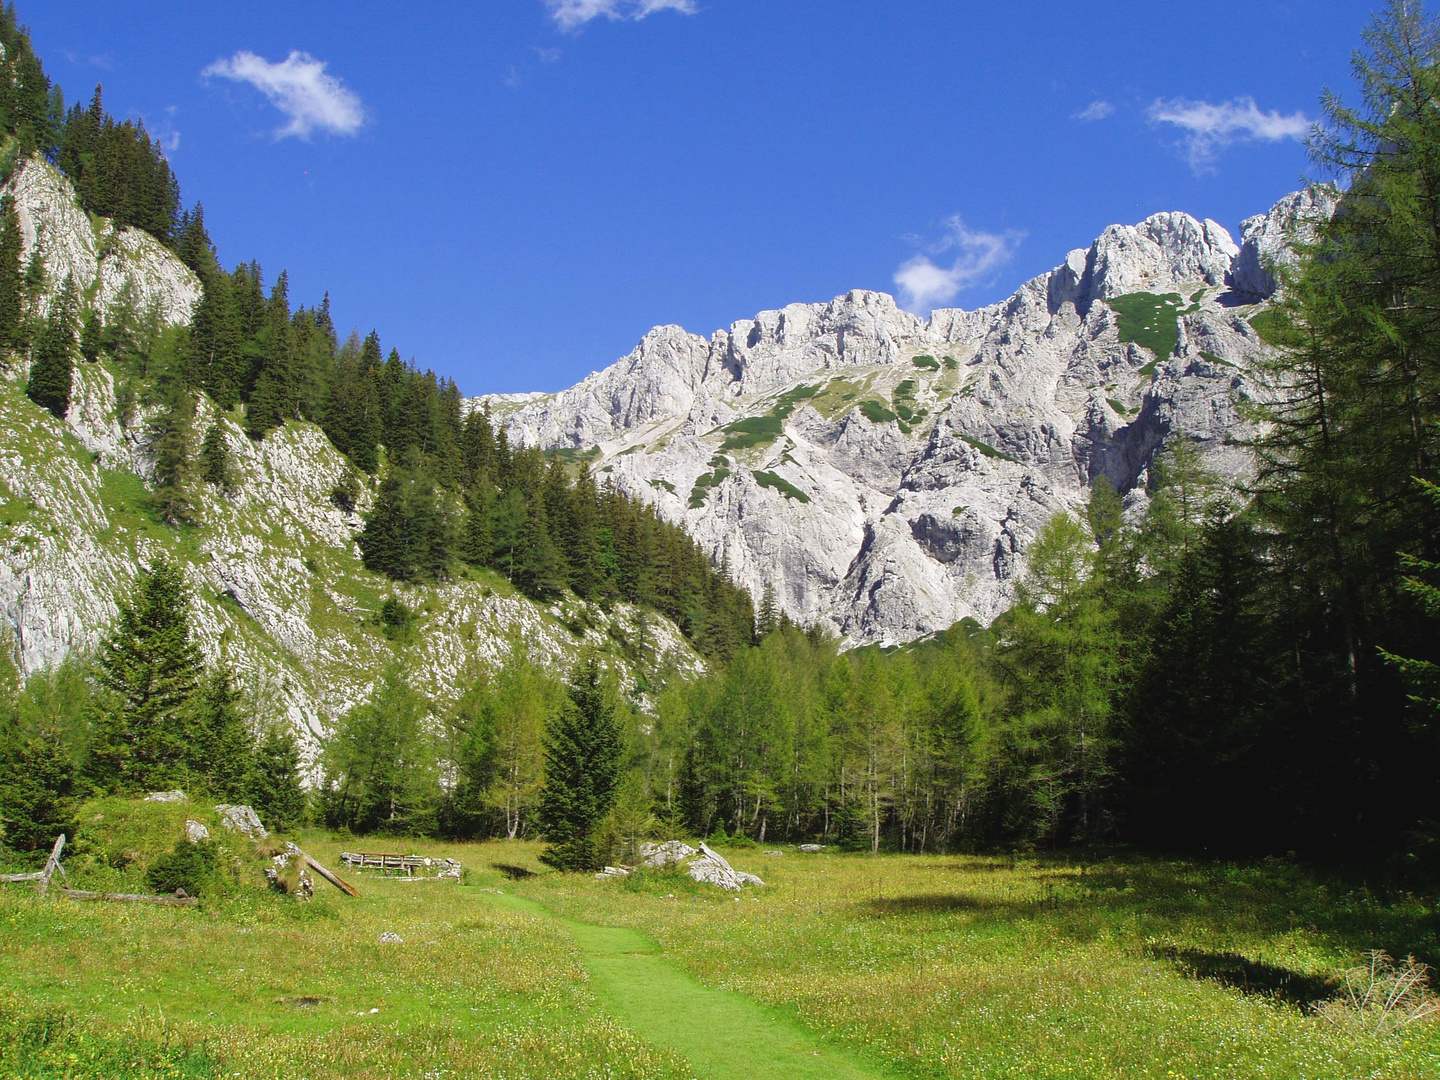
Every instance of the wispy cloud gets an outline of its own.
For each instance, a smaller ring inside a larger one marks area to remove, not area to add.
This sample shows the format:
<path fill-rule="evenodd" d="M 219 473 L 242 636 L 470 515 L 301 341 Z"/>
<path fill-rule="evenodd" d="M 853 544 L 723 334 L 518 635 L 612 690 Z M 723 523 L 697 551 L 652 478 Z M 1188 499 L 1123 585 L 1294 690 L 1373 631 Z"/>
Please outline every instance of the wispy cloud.
<path fill-rule="evenodd" d="M 1213 162 L 1219 151 L 1234 142 L 1254 140 L 1269 142 L 1304 139 L 1310 132 L 1313 122 L 1299 111 L 1286 115 L 1274 110 L 1267 112 L 1260 111 L 1252 97 L 1244 96 L 1219 104 L 1178 98 L 1169 100 L 1157 99 L 1146 112 L 1152 123 L 1175 125 L 1186 133 L 1179 146 L 1196 174 L 1214 171 Z"/>
<path fill-rule="evenodd" d="M 1084 109 L 1073 115 L 1073 119 L 1089 122 L 1102 120 L 1112 115 L 1115 111 L 1115 106 L 1106 100 L 1095 100 Z"/>
<path fill-rule="evenodd" d="M 535 50 L 536 54 L 542 63 L 549 64 L 557 62 L 563 54 L 559 48 L 536 47 Z"/>
<path fill-rule="evenodd" d="M 901 292 L 903 307 L 918 313 L 925 313 L 951 300 L 963 289 L 981 282 L 1010 259 L 1025 233 L 1013 231 L 994 233 L 971 230 L 958 215 L 946 220 L 946 237 L 930 248 L 930 252 L 917 254 L 898 267 L 893 280 Z M 949 265 L 937 265 L 930 256 L 952 252 L 956 255 Z"/>
<path fill-rule="evenodd" d="M 657 12 L 665 10 L 672 10 L 687 14 L 695 14 L 698 9 L 695 0 L 542 0 L 560 29 L 569 31 L 576 30 L 598 17 L 604 16 L 609 19 L 637 21 Z"/>
<path fill-rule="evenodd" d="M 365 117 L 360 98 L 336 77 L 325 72 L 327 64 L 301 51 L 292 51 L 284 61 L 273 62 L 243 49 L 228 59 L 217 60 L 201 72 L 204 77 L 219 77 L 250 84 L 262 92 L 290 121 L 275 131 L 276 138 L 291 136 L 308 139 L 315 130 L 351 136 L 363 125 Z"/>

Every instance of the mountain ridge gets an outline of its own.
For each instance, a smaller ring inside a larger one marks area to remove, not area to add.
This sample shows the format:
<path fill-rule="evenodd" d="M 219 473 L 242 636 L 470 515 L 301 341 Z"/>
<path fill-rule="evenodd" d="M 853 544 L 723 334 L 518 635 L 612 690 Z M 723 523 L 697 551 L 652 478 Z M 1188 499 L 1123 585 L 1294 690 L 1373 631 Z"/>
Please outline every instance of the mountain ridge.
<path fill-rule="evenodd" d="M 1277 288 L 1276 267 L 1291 261 L 1291 238 L 1334 209 L 1334 192 L 1314 186 L 1288 195 L 1242 223 L 1240 244 L 1220 224 L 1178 212 L 1155 213 L 1136 225 L 1114 225 L 1002 301 L 972 311 L 938 308 L 925 320 L 900 308 L 889 294 L 856 289 L 824 303 L 790 305 L 738 321 L 707 339 L 676 326 L 652 327 L 628 355 L 555 395 L 484 395 L 466 400 L 468 408 L 490 408 L 513 442 L 586 454 L 591 466 L 687 529 L 757 597 L 772 587 L 783 610 L 802 622 L 830 621 L 851 643 L 912 641 L 969 616 L 987 622 L 1009 605 L 1029 541 L 1054 512 L 1077 509 L 1089 484 L 1102 473 L 1133 502 L 1141 497 L 1156 450 L 1176 432 L 1196 439 L 1208 464 L 1230 480 L 1245 475 L 1249 459 L 1232 442 L 1244 426 L 1235 402 L 1256 390 L 1250 367 L 1269 348 L 1247 319 L 1263 309 Z"/>

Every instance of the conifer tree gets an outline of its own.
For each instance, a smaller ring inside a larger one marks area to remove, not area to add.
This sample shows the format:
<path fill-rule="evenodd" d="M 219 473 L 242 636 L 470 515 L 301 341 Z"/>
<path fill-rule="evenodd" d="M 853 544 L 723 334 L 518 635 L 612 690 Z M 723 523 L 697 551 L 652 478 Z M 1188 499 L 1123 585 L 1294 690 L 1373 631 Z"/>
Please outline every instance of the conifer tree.
<path fill-rule="evenodd" d="M 566 568 L 563 559 L 551 538 L 546 516 L 545 501 L 541 495 L 529 500 L 528 511 L 521 533 L 512 574 L 513 581 L 528 595 L 537 599 L 549 599 L 560 595 L 567 583 Z"/>
<path fill-rule="evenodd" d="M 191 444 L 193 436 L 193 419 L 196 407 L 195 399 L 189 392 L 182 389 L 175 392 L 174 400 L 161 418 L 155 448 L 156 455 L 155 476 L 159 513 L 168 524 L 190 523 L 193 518 L 193 507 L 187 494 L 193 463 Z"/>
<path fill-rule="evenodd" d="M 602 859 L 596 843 L 598 828 L 614 802 L 621 766 L 622 744 L 621 731 L 593 654 L 576 669 L 568 683 L 566 704 L 547 726 L 545 737 L 545 783 L 539 803 L 539 824 L 549 845 L 541 860 L 561 870 L 579 871 L 599 868 Z"/>
<path fill-rule="evenodd" d="M 6 195 L 0 202 L 0 348 L 19 349 L 25 345 L 24 325 L 23 254 L 23 236 L 12 196 Z"/>
<path fill-rule="evenodd" d="M 438 755 L 428 725 L 428 702 L 412 688 L 399 666 L 391 666 L 382 676 L 368 700 L 345 713 L 324 752 L 325 777 L 320 796 L 327 824 L 360 832 L 380 831 L 401 834 L 430 833 L 436 828 L 440 796 L 436 763 Z"/>
<path fill-rule="evenodd" d="M 13 851 L 27 853 L 38 859 L 48 851 L 61 832 L 73 840 L 78 828 L 74 813 L 76 805 L 76 769 L 55 731 L 42 731 L 27 739 L 14 738 L 9 746 L 0 746 L 0 824 L 3 828 L 3 845 Z"/>
<path fill-rule="evenodd" d="M 206 676 L 193 698 L 192 732 L 187 767 L 193 777 L 202 778 L 211 795 L 227 803 L 243 802 L 248 797 L 254 763 L 254 739 L 244 715 L 241 694 L 234 684 L 232 672 L 222 663 Z"/>
<path fill-rule="evenodd" d="M 248 800 L 269 830 L 282 833 L 290 832 L 304 823 L 307 801 L 302 783 L 300 753 L 295 737 L 288 728 L 276 725 L 270 728 L 254 747 L 251 773 L 248 780 Z"/>
<path fill-rule="evenodd" d="M 32 348 L 32 361 L 27 391 L 31 399 L 61 419 L 67 414 L 70 404 L 75 355 L 77 351 L 78 313 L 78 299 L 73 279 L 68 275 L 60 293 L 53 301 L 42 330 Z"/>
<path fill-rule="evenodd" d="M 204 481 L 221 488 L 229 488 L 233 482 L 232 467 L 221 421 L 216 420 L 209 428 L 203 441 L 200 453 L 201 476 Z"/>
<path fill-rule="evenodd" d="M 141 575 L 129 600 L 121 604 L 118 624 L 101 646 L 101 682 L 115 697 L 113 705 L 98 718 L 92 741 L 89 775 L 98 785 L 129 790 L 149 790 L 182 782 L 194 730 L 189 705 L 196 688 L 200 668 L 199 653 L 190 638 L 187 591 L 180 570 L 162 559 Z"/>

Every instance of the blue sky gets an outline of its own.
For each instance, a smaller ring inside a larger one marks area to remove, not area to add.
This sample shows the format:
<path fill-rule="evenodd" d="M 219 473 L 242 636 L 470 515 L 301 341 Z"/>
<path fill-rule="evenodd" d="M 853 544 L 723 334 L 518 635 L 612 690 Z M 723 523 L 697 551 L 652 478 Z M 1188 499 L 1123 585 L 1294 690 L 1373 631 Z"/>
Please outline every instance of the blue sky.
<path fill-rule="evenodd" d="M 270 279 L 287 268 L 295 301 L 314 302 L 328 288 L 340 331 L 379 329 L 383 342 L 477 393 L 561 389 L 627 352 L 650 325 L 673 322 L 704 335 L 757 311 L 867 287 L 898 294 L 911 306 L 977 306 L 1001 298 L 1109 225 L 1176 208 L 1229 227 L 1297 186 L 1310 167 L 1299 139 L 1326 85 L 1350 95 L 1349 59 L 1371 14 L 1371 3 L 1067 3 L 942 0 L 489 0 L 415 3 L 150 0 L 19 0 L 19 16 L 68 101 L 87 100 L 98 80 L 113 114 L 140 118 L 166 141 L 187 202 L 201 201 L 224 264 L 258 258 Z"/>

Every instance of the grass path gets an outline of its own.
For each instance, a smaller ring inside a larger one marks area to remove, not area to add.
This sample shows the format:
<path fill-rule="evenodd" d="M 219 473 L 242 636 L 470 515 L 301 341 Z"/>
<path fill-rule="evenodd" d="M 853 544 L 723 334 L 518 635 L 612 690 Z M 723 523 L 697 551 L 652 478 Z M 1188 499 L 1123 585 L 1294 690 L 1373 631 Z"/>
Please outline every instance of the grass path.
<path fill-rule="evenodd" d="M 684 1056 L 702 1080 L 867 1080 L 894 1080 L 895 1075 L 828 1044 L 789 1015 L 738 993 L 707 987 L 664 957 L 660 946 L 644 934 L 628 928 L 602 926 L 559 917 L 539 903 L 512 894 L 486 892 L 481 897 L 498 906 L 560 922 L 570 930 L 583 955 L 594 992 L 606 1009 L 651 1043 Z"/>

